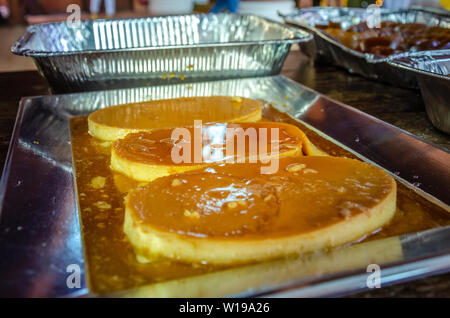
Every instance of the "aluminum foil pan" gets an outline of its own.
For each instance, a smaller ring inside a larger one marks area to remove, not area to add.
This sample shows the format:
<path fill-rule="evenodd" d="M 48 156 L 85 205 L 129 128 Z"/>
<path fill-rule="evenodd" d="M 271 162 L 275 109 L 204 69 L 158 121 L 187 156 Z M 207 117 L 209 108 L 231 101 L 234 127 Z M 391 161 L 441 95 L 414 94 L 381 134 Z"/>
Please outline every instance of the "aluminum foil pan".
<path fill-rule="evenodd" d="M 312 36 L 307 32 L 252 15 L 214 14 L 144 18 L 84 21 L 76 28 L 71 27 L 66 23 L 53 23 L 30 26 L 25 35 L 12 46 L 12 53 L 32 57 L 41 73 L 46 79 L 54 92 L 69 92 L 143 86 L 149 85 L 270 75 L 279 73 L 292 43 L 305 42 L 312 42 Z"/>
<path fill-rule="evenodd" d="M 415 73 L 407 69 L 395 67 L 396 65 L 388 63 L 389 60 L 405 53 L 392 55 L 388 57 L 378 57 L 371 54 L 358 52 L 347 47 L 331 37 L 321 30 L 315 27 L 317 25 L 326 25 L 331 21 L 335 23 L 339 23 L 343 29 L 367 20 L 373 13 L 361 8 L 346 8 L 317 7 L 300 10 L 290 15 L 281 15 L 287 24 L 294 25 L 313 33 L 317 51 L 318 54 L 336 65 L 347 69 L 349 72 L 359 74 L 369 78 L 386 82 L 399 86 L 410 88 L 417 88 L 418 86 Z M 446 28 L 450 28 L 450 15 L 439 14 L 429 10 L 416 9 L 402 10 L 390 10 L 380 9 L 380 17 L 381 21 L 391 21 L 403 23 L 421 23 L 430 26 L 438 26 Z"/>
<path fill-rule="evenodd" d="M 450 50 L 441 50 L 437 51 L 424 51 L 397 57 L 390 62 L 391 65 L 415 74 L 417 78 L 428 116 L 435 127 L 444 132 L 450 134 Z"/>

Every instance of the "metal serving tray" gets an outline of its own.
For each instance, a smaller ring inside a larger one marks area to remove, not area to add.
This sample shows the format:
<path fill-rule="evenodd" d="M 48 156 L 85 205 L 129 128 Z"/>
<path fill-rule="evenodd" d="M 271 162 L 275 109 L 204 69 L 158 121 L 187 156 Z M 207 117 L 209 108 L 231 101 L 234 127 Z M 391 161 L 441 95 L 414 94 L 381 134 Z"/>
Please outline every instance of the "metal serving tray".
<path fill-rule="evenodd" d="M 435 127 L 446 133 L 450 134 L 450 50 L 441 50 L 437 51 L 424 51 L 397 57 L 388 63 L 402 69 L 407 70 L 416 74 L 422 97 L 423 98 L 428 116 Z"/>
<path fill-rule="evenodd" d="M 314 27 L 317 25 L 327 25 L 329 21 L 341 24 L 341 27 L 345 29 L 351 26 L 367 20 L 368 16 L 374 14 L 365 9 L 355 8 L 347 8 L 317 7 L 315 8 L 302 9 L 292 14 L 285 15 L 280 14 L 287 24 L 294 25 L 313 33 L 317 51 L 318 54 L 338 66 L 345 68 L 350 72 L 362 75 L 368 78 L 387 82 L 394 85 L 410 88 L 417 88 L 417 83 L 416 74 L 408 69 L 398 67 L 394 64 L 389 63 L 389 61 L 399 55 L 396 54 L 387 57 L 378 57 L 371 54 L 358 52 L 345 46 L 319 29 Z M 402 10 L 390 10 L 380 9 L 380 17 L 381 21 L 393 21 L 403 23 L 421 23 L 431 26 L 438 26 L 446 28 L 450 28 L 450 15 L 439 14 L 429 10 L 416 9 Z M 400 56 L 404 55 L 406 53 L 401 53 Z"/>
<path fill-rule="evenodd" d="M 41 24 L 28 27 L 27 32 L 12 48 L 13 53 L 33 58 L 42 75 L 46 78 L 53 91 L 59 93 L 109 89 L 208 80 L 273 75 L 279 73 L 292 43 L 312 42 L 312 35 L 304 31 L 252 15 L 218 14 L 191 15 L 128 19 L 82 21 L 78 28 L 71 27 L 66 23 Z"/>
<path fill-rule="evenodd" d="M 265 100 L 318 133 L 351 151 L 363 159 L 383 167 L 392 173 L 398 181 L 404 183 L 425 197 L 448 210 L 450 181 L 450 154 L 375 118 L 317 93 L 282 76 L 253 78 L 92 92 L 86 93 L 22 98 L 0 186 L 0 256 L 0 296 L 73 296 L 90 295 L 84 280 L 84 262 L 74 186 L 69 126 L 71 116 L 85 115 L 97 109 L 117 104 L 156 99 L 196 96 L 225 95 L 242 96 Z M 367 264 L 374 263 L 381 265 L 381 283 L 385 285 L 450 270 L 450 226 L 338 248 L 327 254 L 314 254 L 292 260 L 286 259 L 155 284 L 113 295 L 120 296 L 228 296 L 234 295 L 317 296 L 343 295 L 366 288 Z M 66 282 L 75 267 L 71 264 L 79 265 L 82 274 L 80 288 L 69 288 Z"/>

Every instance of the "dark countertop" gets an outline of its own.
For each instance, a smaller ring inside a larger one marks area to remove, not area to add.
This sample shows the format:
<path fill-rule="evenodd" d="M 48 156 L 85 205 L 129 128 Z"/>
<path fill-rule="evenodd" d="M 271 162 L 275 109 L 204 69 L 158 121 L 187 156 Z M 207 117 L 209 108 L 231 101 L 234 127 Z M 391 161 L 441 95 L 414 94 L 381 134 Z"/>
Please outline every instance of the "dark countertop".
<path fill-rule="evenodd" d="M 423 102 L 419 91 L 399 88 L 365 79 L 359 76 L 352 75 L 336 67 L 320 63 L 314 63 L 297 51 L 292 51 L 288 57 L 284 66 L 282 74 L 310 87 L 319 92 L 374 116 L 411 133 L 425 140 L 448 150 L 450 149 L 450 136 L 436 130 L 431 124 L 426 115 Z M 48 88 L 45 82 L 35 70 L 26 72 L 0 73 L 0 170 L 2 172 L 11 136 L 20 98 L 26 96 L 44 95 L 48 93 Z M 450 274 L 444 274 L 415 281 L 381 288 L 351 296 L 353 297 L 450 297 Z"/>
<path fill-rule="evenodd" d="M 315 63 L 298 52 L 291 52 L 285 63 L 282 74 L 327 96 L 351 106 L 409 132 L 414 135 L 424 140 L 450 151 L 450 136 L 434 128 L 427 117 L 424 104 L 419 90 L 404 89 L 370 80 L 357 75 L 353 75 L 342 69 L 322 63 Z"/>

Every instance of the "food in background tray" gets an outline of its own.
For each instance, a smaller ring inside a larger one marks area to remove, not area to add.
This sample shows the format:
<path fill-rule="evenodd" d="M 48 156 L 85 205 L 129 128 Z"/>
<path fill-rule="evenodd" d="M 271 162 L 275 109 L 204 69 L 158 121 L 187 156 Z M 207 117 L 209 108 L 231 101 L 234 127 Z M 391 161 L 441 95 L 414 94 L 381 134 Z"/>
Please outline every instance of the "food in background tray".
<path fill-rule="evenodd" d="M 381 56 L 386 56 L 397 53 L 406 52 L 411 52 L 427 50 L 446 49 L 450 48 L 450 34 L 449 29 L 437 26 L 428 26 L 424 24 L 416 23 L 401 23 L 390 21 L 382 21 L 380 28 L 369 28 L 366 22 L 362 22 L 347 29 L 343 30 L 340 24 L 331 22 L 325 26 L 316 25 L 316 27 L 321 29 L 344 45 L 354 50 L 365 53 L 369 53 Z"/>

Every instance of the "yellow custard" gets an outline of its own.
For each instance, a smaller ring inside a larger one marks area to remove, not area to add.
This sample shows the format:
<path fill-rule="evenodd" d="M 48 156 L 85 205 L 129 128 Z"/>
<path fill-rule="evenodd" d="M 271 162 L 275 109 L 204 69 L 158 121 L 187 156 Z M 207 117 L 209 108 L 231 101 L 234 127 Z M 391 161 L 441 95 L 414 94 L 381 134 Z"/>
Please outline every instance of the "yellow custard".
<path fill-rule="evenodd" d="M 321 153 L 309 141 L 304 133 L 296 126 L 280 123 L 261 122 L 259 123 L 242 123 L 205 125 L 200 128 L 188 127 L 181 128 L 181 132 L 185 133 L 190 139 L 186 141 L 186 136 L 173 137 L 174 129 L 162 129 L 149 132 L 142 132 L 129 134 L 124 138 L 114 142 L 111 151 L 111 169 L 139 181 L 151 181 L 159 177 L 196 169 L 224 162 L 230 163 L 239 162 L 263 162 L 269 164 L 271 159 L 288 156 L 316 155 Z M 196 143 L 200 146 L 196 148 Z"/>
<path fill-rule="evenodd" d="M 232 264 L 258 261 L 331 247 L 356 240 L 386 224 L 394 215 L 396 203 L 396 184 L 393 178 L 381 169 L 354 159 L 310 156 L 280 158 L 279 169 L 275 174 L 260 174 L 259 164 L 223 164 L 161 178 L 131 191 L 126 197 L 124 231 L 140 260 L 144 262 L 162 257 L 188 262 L 204 262 L 214 264 Z"/>
<path fill-rule="evenodd" d="M 150 131 L 156 129 L 189 126 L 194 124 L 194 120 L 200 120 L 204 123 L 219 122 L 254 122 L 261 119 L 261 102 L 251 99 L 240 97 L 214 96 L 210 97 L 195 97 L 164 100 L 159 100 L 113 106 L 98 110 L 90 114 L 88 118 L 89 133 L 96 138 L 106 141 L 113 141 L 125 137 L 128 133 L 143 131 Z"/>

